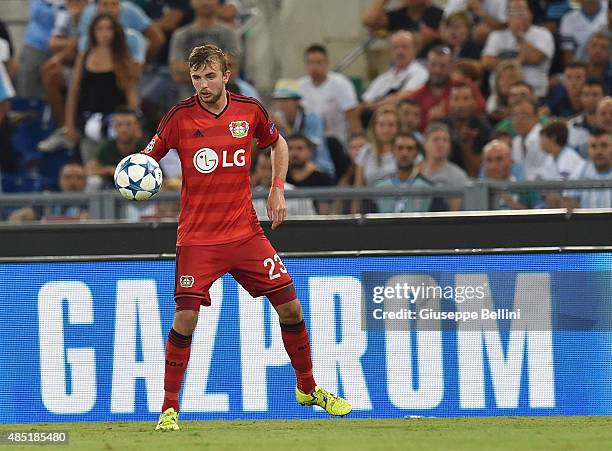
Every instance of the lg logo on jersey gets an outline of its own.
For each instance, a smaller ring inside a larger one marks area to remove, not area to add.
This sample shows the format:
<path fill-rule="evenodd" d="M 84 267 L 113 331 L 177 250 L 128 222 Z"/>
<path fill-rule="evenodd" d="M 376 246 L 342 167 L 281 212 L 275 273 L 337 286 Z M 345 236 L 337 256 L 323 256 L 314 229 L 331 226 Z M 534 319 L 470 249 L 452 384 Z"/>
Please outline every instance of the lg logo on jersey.
<path fill-rule="evenodd" d="M 196 169 L 201 173 L 208 174 L 214 171 L 219 166 L 219 156 L 216 151 L 210 148 L 201 148 L 194 154 L 193 162 Z M 233 153 L 233 161 L 228 161 L 228 150 L 223 150 L 221 156 L 221 167 L 242 167 L 246 165 L 246 153 L 244 149 L 239 149 Z"/>

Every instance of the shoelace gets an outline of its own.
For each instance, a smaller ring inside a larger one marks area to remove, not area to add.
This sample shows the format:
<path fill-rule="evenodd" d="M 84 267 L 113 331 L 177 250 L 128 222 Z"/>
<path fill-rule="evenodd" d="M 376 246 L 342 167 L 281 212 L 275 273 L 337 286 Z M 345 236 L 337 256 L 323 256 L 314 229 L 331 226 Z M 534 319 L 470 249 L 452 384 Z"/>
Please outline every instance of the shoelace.
<path fill-rule="evenodd" d="M 318 391 L 322 396 L 324 402 L 327 407 L 328 402 L 332 401 L 331 402 L 332 405 L 339 400 L 339 396 L 333 394 L 329 392 L 322 390 Z"/>

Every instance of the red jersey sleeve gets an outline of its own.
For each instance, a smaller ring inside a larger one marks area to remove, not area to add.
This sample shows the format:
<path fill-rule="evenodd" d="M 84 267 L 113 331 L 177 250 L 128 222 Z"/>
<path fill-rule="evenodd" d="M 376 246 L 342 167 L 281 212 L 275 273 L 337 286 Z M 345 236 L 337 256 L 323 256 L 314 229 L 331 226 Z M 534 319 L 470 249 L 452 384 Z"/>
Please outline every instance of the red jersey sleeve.
<path fill-rule="evenodd" d="M 179 140 L 177 110 L 174 108 L 168 112 L 160 122 L 156 133 L 145 148 L 140 152 L 150 156 L 155 160 L 159 162 L 171 149 L 178 149 Z"/>
<path fill-rule="evenodd" d="M 278 140 L 279 134 L 276 126 L 262 106 L 258 104 L 259 108 L 256 108 L 256 126 L 254 132 L 254 136 L 257 140 L 257 145 L 261 150 L 272 145 Z"/>

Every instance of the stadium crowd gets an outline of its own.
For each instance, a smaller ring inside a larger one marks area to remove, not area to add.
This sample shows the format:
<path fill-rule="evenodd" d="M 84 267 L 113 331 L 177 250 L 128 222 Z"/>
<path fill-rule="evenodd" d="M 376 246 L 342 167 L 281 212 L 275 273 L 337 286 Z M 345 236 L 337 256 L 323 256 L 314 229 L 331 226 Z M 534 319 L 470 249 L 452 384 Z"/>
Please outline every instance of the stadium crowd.
<path fill-rule="evenodd" d="M 290 156 L 286 189 L 306 187 L 427 187 L 436 186 L 463 187 L 474 179 L 501 181 L 612 179 L 612 0 L 544 1 L 510 0 L 448 0 L 442 9 L 428 0 L 401 0 L 399 8 L 390 8 L 388 0 L 372 0 L 362 20 L 368 31 L 388 41 L 388 65 L 358 93 L 356 82 L 330 69 L 330 55 L 324 45 L 304 42 L 304 75 L 297 79 L 278 79 L 268 105 L 281 134 L 287 138 Z M 176 102 L 193 94 L 186 59 L 192 47 L 211 42 L 230 54 L 232 73 L 227 89 L 263 100 L 240 66 L 244 48 L 250 45 L 238 33 L 243 5 L 237 0 L 30 0 L 30 18 L 18 58 L 5 24 L 0 21 L 0 165 L 3 192 L 46 190 L 89 191 L 112 188 L 114 167 L 125 156 L 141 150 L 166 111 Z M 426 195 L 371 199 L 359 202 L 288 200 L 289 215 L 370 212 L 390 213 L 459 210 L 463 200 Z M 495 200 L 494 209 L 513 209 L 559 207 L 612 208 L 612 188 L 535 193 L 503 193 Z M 270 185 L 270 153 L 263 151 L 253 155 L 252 176 L 254 192 L 266 192 Z M 170 154 L 160 162 L 165 176 L 164 189 L 179 190 L 181 171 L 177 154 Z M 130 218 L 175 216 L 177 207 L 164 203 L 131 208 Z M 19 221 L 45 217 L 43 210 L 28 206 L 2 214 L 4 219 Z M 83 208 L 70 208 L 48 216 L 88 217 Z M 256 199 L 255 210 L 265 218 L 265 205 Z"/>

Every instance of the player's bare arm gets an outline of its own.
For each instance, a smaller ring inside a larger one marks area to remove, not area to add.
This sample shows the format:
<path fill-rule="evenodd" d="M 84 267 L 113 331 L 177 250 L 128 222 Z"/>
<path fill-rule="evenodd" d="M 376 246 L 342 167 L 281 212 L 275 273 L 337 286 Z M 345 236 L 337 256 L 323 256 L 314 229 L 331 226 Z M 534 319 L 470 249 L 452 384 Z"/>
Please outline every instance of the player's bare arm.
<path fill-rule="evenodd" d="M 288 168 L 288 147 L 284 138 L 280 135 L 278 139 L 271 147 L 272 173 L 272 183 L 267 204 L 267 214 L 269 219 L 272 223 L 272 230 L 276 229 L 285 219 L 287 211 L 284 195 L 284 183 Z"/>

